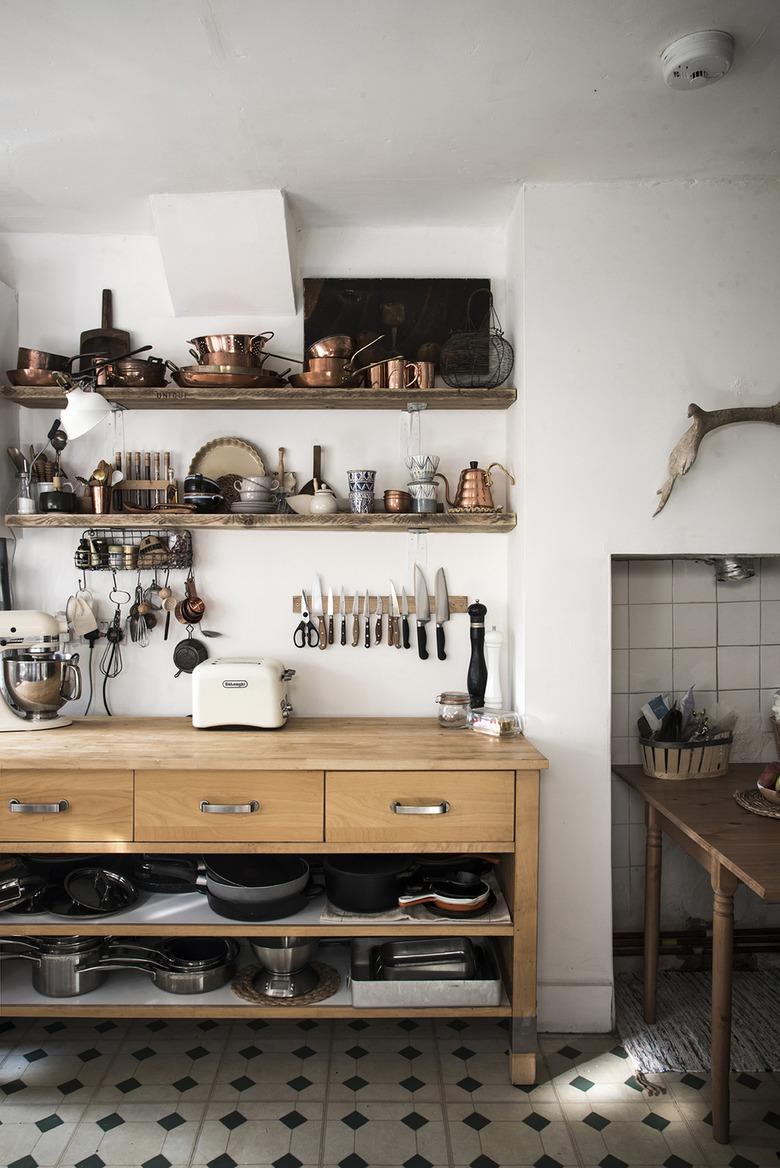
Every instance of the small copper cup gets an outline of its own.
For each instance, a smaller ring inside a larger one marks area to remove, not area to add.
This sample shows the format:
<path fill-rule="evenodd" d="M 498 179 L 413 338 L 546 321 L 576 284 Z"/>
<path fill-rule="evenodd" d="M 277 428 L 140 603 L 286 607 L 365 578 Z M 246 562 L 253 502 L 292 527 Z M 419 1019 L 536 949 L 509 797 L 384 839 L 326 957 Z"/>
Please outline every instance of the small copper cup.
<path fill-rule="evenodd" d="M 94 484 L 90 485 L 90 493 L 92 501 L 92 510 L 94 514 L 107 514 L 111 513 L 111 496 L 112 490 L 111 485 L 107 484 Z"/>
<path fill-rule="evenodd" d="M 417 386 L 422 389 L 429 389 L 434 387 L 435 377 L 435 365 L 433 361 L 419 360 L 416 363 L 418 372 L 417 377 Z"/>
<path fill-rule="evenodd" d="M 405 491 L 399 490 L 386 490 L 383 497 L 384 501 L 385 511 L 392 513 L 407 513 L 411 511 L 411 495 Z"/>
<path fill-rule="evenodd" d="M 386 362 L 387 368 L 387 387 L 393 389 L 403 389 L 417 386 L 418 368 L 416 363 L 407 361 L 403 358 L 391 358 Z"/>
<path fill-rule="evenodd" d="M 374 389 L 387 388 L 387 364 L 384 360 L 370 365 L 366 372 L 366 379 L 368 387 Z"/>

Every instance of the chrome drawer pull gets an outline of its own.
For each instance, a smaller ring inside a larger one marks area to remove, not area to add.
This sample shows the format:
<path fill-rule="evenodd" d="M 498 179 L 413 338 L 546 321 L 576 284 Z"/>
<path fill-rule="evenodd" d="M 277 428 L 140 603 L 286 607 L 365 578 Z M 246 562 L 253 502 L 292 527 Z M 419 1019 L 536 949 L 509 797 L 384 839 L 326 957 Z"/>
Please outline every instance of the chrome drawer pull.
<path fill-rule="evenodd" d="M 451 809 L 450 803 L 446 801 L 431 805 L 409 805 L 401 803 L 397 801 L 393 801 L 390 805 L 391 811 L 395 814 L 418 815 L 442 815 L 448 813 Z"/>
<path fill-rule="evenodd" d="M 67 812 L 70 807 L 69 801 L 64 799 L 54 803 L 23 803 L 16 799 L 10 799 L 8 806 L 9 812 L 13 813 L 30 814 L 49 814 Z"/>
<path fill-rule="evenodd" d="M 213 804 L 206 800 L 202 800 L 199 805 L 201 813 L 224 814 L 251 814 L 260 811 L 261 807 L 260 803 L 256 800 L 252 800 L 248 803 L 242 804 Z"/>

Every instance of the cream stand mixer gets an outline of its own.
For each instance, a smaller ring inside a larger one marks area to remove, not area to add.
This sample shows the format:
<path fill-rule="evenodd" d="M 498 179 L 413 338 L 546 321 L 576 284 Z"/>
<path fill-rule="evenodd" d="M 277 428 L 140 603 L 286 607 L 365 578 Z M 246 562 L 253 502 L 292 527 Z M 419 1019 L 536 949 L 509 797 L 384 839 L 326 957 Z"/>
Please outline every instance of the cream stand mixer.
<path fill-rule="evenodd" d="M 68 639 L 67 624 L 44 612 L 29 610 L 6 610 L 0 612 L 0 716 L 0 731 L 31 731 L 63 727 L 71 724 L 71 719 L 60 715 L 58 710 L 67 701 L 77 700 L 81 694 L 81 676 L 78 666 L 78 654 L 69 654 L 62 650 Z"/>

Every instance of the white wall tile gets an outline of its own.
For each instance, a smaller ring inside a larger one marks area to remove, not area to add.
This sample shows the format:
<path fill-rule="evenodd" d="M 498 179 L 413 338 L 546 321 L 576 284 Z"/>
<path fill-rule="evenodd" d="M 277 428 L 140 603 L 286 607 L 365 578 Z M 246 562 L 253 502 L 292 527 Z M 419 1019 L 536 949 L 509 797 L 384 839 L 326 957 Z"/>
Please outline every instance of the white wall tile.
<path fill-rule="evenodd" d="M 645 863 L 646 841 L 646 827 L 644 823 L 632 823 L 629 827 L 628 839 L 629 845 L 630 865 L 634 866 Z"/>
<path fill-rule="evenodd" d="M 675 648 L 673 657 L 674 667 L 674 688 L 678 691 L 685 691 L 690 685 L 694 684 L 697 690 L 715 690 L 717 686 L 716 657 L 716 648 Z"/>
<path fill-rule="evenodd" d="M 630 871 L 626 868 L 613 869 L 612 887 L 613 929 L 617 931 L 632 931 L 636 924 L 636 916 L 632 912 L 631 900 Z"/>
<path fill-rule="evenodd" d="M 730 690 L 720 689 L 718 696 L 718 703 L 721 710 L 726 707 L 734 710 L 740 718 L 756 716 L 760 714 L 760 690 L 742 689 Z"/>
<path fill-rule="evenodd" d="M 631 692 L 642 691 L 666 692 L 672 688 L 672 649 L 631 649 L 629 656 L 629 679 Z"/>
<path fill-rule="evenodd" d="M 751 601 L 756 601 L 760 599 L 760 561 L 755 561 L 756 574 L 751 578 L 739 581 L 717 582 L 717 599 L 719 604 L 724 603 Z"/>
<path fill-rule="evenodd" d="M 638 793 L 630 788 L 629 791 L 629 822 L 632 824 L 645 824 L 645 805 L 644 801 Z"/>
<path fill-rule="evenodd" d="M 705 710 L 712 712 L 716 707 L 718 698 L 717 691 L 701 689 L 696 687 L 694 691 L 695 703 L 696 710 Z M 675 690 L 675 696 L 679 702 L 684 696 L 685 690 Z"/>
<path fill-rule="evenodd" d="M 611 761 L 613 765 L 628 765 L 630 756 L 629 741 L 628 736 L 613 736 L 611 740 Z"/>
<path fill-rule="evenodd" d="M 776 645 L 780 644 L 780 601 L 765 601 L 761 602 L 761 644 L 766 644 Z"/>
<path fill-rule="evenodd" d="M 629 565 L 629 600 L 630 604 L 641 603 L 672 603 L 672 560 L 630 560 Z"/>
<path fill-rule="evenodd" d="M 673 607 L 673 643 L 675 647 L 715 647 L 717 643 L 717 607 L 715 603 L 676 603 Z"/>
<path fill-rule="evenodd" d="M 629 765 L 641 765 L 642 761 L 638 735 L 629 737 Z"/>
<path fill-rule="evenodd" d="M 624 649 L 629 647 L 629 607 L 626 603 L 621 605 L 613 605 L 612 610 L 612 649 Z"/>
<path fill-rule="evenodd" d="M 777 761 L 780 757 L 777 740 L 774 733 L 764 733 L 760 761 L 764 763 Z"/>
<path fill-rule="evenodd" d="M 760 688 L 780 688 L 780 646 L 770 645 L 761 646 L 760 655 Z"/>
<path fill-rule="evenodd" d="M 627 737 L 629 734 L 629 696 L 626 694 L 615 694 L 612 699 L 611 726 L 611 732 L 613 737 Z"/>
<path fill-rule="evenodd" d="M 675 603 L 704 602 L 714 602 L 716 598 L 716 585 L 713 566 L 702 561 L 694 560 L 675 560 L 673 568 L 673 599 Z"/>
<path fill-rule="evenodd" d="M 629 867 L 629 834 L 631 829 L 628 824 L 621 824 L 617 825 L 613 824 L 612 829 L 612 869 Z"/>
<path fill-rule="evenodd" d="M 718 648 L 718 689 L 758 689 L 760 684 L 759 665 L 759 646 L 727 646 Z"/>
<path fill-rule="evenodd" d="M 612 581 L 612 605 L 628 603 L 628 560 L 617 560 L 613 559 L 611 571 Z"/>
<path fill-rule="evenodd" d="M 629 690 L 629 654 L 627 649 L 620 649 L 616 650 L 612 650 L 612 693 L 627 693 Z"/>
<path fill-rule="evenodd" d="M 760 592 L 762 600 L 780 600 L 780 557 L 766 557 L 761 559 L 761 577 Z"/>
<path fill-rule="evenodd" d="M 719 646 L 751 646 L 760 644 L 761 605 L 757 602 L 718 604 L 718 621 L 717 638 Z"/>
<path fill-rule="evenodd" d="M 671 648 L 673 643 L 672 638 L 672 618 L 673 606 L 669 604 L 634 604 L 629 605 L 629 648 Z"/>

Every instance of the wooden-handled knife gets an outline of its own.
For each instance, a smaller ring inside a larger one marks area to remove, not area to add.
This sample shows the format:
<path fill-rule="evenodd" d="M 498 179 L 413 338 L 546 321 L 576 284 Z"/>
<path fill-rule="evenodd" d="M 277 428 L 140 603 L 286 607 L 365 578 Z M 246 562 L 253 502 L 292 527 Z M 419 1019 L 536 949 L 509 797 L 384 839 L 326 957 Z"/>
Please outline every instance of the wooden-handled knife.
<path fill-rule="evenodd" d="M 315 576 L 312 591 L 312 615 L 316 616 L 318 623 L 319 639 L 319 648 L 322 650 L 326 649 L 328 644 L 327 631 L 324 613 L 323 599 L 319 576 Z"/>

